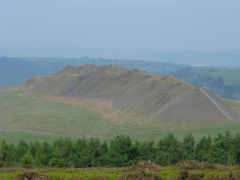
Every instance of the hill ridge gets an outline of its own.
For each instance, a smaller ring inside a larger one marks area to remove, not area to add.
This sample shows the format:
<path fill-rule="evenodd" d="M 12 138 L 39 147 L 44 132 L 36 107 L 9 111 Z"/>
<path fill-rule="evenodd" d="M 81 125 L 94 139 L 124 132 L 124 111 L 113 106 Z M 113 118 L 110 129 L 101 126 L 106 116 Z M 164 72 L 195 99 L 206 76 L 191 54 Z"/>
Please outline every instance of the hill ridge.
<path fill-rule="evenodd" d="M 169 76 L 155 75 L 149 74 L 143 71 L 135 70 L 129 70 L 121 67 L 109 65 L 99 66 L 89 64 L 82 66 L 67 66 L 56 74 L 48 77 L 36 77 L 29 80 L 23 85 L 29 92 L 40 94 L 44 94 L 52 96 L 58 96 L 71 97 L 79 99 L 100 99 L 104 101 L 108 101 L 112 103 L 112 108 L 122 110 L 128 113 L 133 113 L 155 119 L 166 121 L 214 121 L 235 120 L 239 120 L 239 118 L 230 107 L 223 103 L 220 99 L 216 99 L 213 95 L 203 90 L 201 90 L 182 80 Z"/>

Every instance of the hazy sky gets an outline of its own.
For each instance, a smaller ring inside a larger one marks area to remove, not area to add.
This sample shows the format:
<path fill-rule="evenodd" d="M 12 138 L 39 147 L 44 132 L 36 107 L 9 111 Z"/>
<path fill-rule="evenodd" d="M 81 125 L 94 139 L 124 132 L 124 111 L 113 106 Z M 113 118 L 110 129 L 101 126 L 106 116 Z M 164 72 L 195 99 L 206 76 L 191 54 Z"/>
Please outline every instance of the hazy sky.
<path fill-rule="evenodd" d="M 122 52 L 128 53 L 135 52 L 153 52 L 171 50 L 240 50 L 240 0 L 129 0 L 0 0 L 0 53 L 7 53 L 14 55 L 30 55 L 35 54 L 39 56 L 53 55 L 60 56 L 68 54 L 73 56 L 78 55 L 79 50 L 85 51 L 86 56 L 88 50 Z"/>

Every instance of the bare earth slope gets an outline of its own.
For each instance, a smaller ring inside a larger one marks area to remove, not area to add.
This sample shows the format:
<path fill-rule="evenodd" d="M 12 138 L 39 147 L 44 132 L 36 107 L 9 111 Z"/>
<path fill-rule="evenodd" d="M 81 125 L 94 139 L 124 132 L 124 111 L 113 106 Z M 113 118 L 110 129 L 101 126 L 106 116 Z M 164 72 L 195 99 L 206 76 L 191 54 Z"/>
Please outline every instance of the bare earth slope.
<path fill-rule="evenodd" d="M 220 99 L 209 93 L 192 86 L 184 81 L 176 79 L 170 76 L 152 75 L 142 71 L 134 70 L 129 70 L 114 66 L 104 66 L 86 65 L 84 66 L 68 66 L 61 71 L 49 77 L 36 77 L 29 80 L 23 85 L 28 91 L 37 94 L 53 96 L 58 96 L 71 97 L 79 99 L 87 99 L 104 101 L 111 103 L 113 109 L 121 110 L 127 113 L 134 113 L 138 115 L 143 115 L 148 117 L 147 120 L 156 119 L 154 120 L 168 121 L 191 122 L 212 122 L 229 120 L 230 121 L 237 121 L 239 118 L 238 114 L 227 105 Z"/>

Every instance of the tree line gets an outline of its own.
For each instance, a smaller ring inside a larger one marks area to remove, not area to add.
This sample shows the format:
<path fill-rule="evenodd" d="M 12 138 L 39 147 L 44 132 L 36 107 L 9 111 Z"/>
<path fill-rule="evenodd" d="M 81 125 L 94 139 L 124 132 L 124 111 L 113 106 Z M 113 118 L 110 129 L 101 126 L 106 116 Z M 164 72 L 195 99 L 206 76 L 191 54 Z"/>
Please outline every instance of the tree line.
<path fill-rule="evenodd" d="M 238 134 L 234 136 L 228 131 L 223 134 L 219 134 L 215 137 L 208 136 L 201 139 L 197 143 L 191 134 L 186 135 L 180 142 L 173 134 L 169 134 L 157 142 L 149 141 L 141 142 L 132 140 L 131 138 L 123 136 L 117 136 L 109 142 L 103 142 L 96 138 L 87 139 L 85 138 L 81 138 L 77 140 L 72 140 L 69 138 L 60 138 L 52 143 L 45 142 L 41 143 L 37 142 L 33 143 L 27 143 L 21 140 L 17 145 L 10 144 L 3 140 L 0 145 L 0 167 L 17 167 L 25 165 L 57 167 L 78 167 L 82 168 L 89 167 L 120 167 L 132 165 L 142 160 L 147 161 L 161 165 L 172 165 L 184 160 L 194 160 L 203 161 L 211 163 L 217 163 L 225 165 L 235 165 L 240 164 L 240 135 Z"/>

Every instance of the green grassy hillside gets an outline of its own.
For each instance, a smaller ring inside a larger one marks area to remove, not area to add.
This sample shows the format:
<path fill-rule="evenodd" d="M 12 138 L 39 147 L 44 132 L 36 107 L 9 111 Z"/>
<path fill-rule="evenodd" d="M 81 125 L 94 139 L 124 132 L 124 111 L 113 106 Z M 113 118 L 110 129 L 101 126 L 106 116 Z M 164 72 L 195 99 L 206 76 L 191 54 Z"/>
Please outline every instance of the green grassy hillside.
<path fill-rule="evenodd" d="M 85 108 L 85 106 L 74 104 L 68 104 L 61 101 L 48 99 L 41 97 L 35 97 L 24 94 L 22 90 L 18 89 L 0 89 L 0 140 L 5 139 L 11 142 L 19 142 L 19 140 L 23 139 L 27 141 L 45 141 L 52 141 L 61 136 L 68 136 L 73 138 L 85 136 L 86 137 L 97 137 L 104 140 L 109 139 L 116 135 L 128 135 L 134 139 L 143 140 L 156 140 L 170 132 L 174 132 L 178 138 L 182 138 L 186 133 L 192 133 L 197 139 L 208 134 L 215 135 L 219 132 L 230 130 L 234 133 L 239 133 L 240 123 L 234 122 L 219 122 L 215 123 L 207 122 L 202 123 L 198 122 L 176 122 L 148 121 L 139 117 L 132 118 L 129 116 L 126 118 L 125 114 L 118 112 L 114 119 L 110 119 L 105 115 L 112 112 L 106 110 L 106 114 L 101 114 L 94 108 Z M 234 106 L 237 107 L 240 103 Z M 124 122 L 123 119 L 127 119 Z"/>
<path fill-rule="evenodd" d="M 98 101 L 102 103 L 108 104 L 110 109 L 118 110 L 144 117 L 151 123 L 153 118 L 159 121 L 194 122 L 213 122 L 229 120 L 240 120 L 240 117 L 218 98 L 185 82 L 170 76 L 154 75 L 138 70 L 130 70 L 116 66 L 104 66 L 86 65 L 84 66 L 68 66 L 59 72 L 51 76 L 45 77 L 36 77 L 29 80 L 22 86 L 29 92 L 35 95 L 43 95 L 67 97 L 79 99 L 81 101 L 85 100 Z"/>

